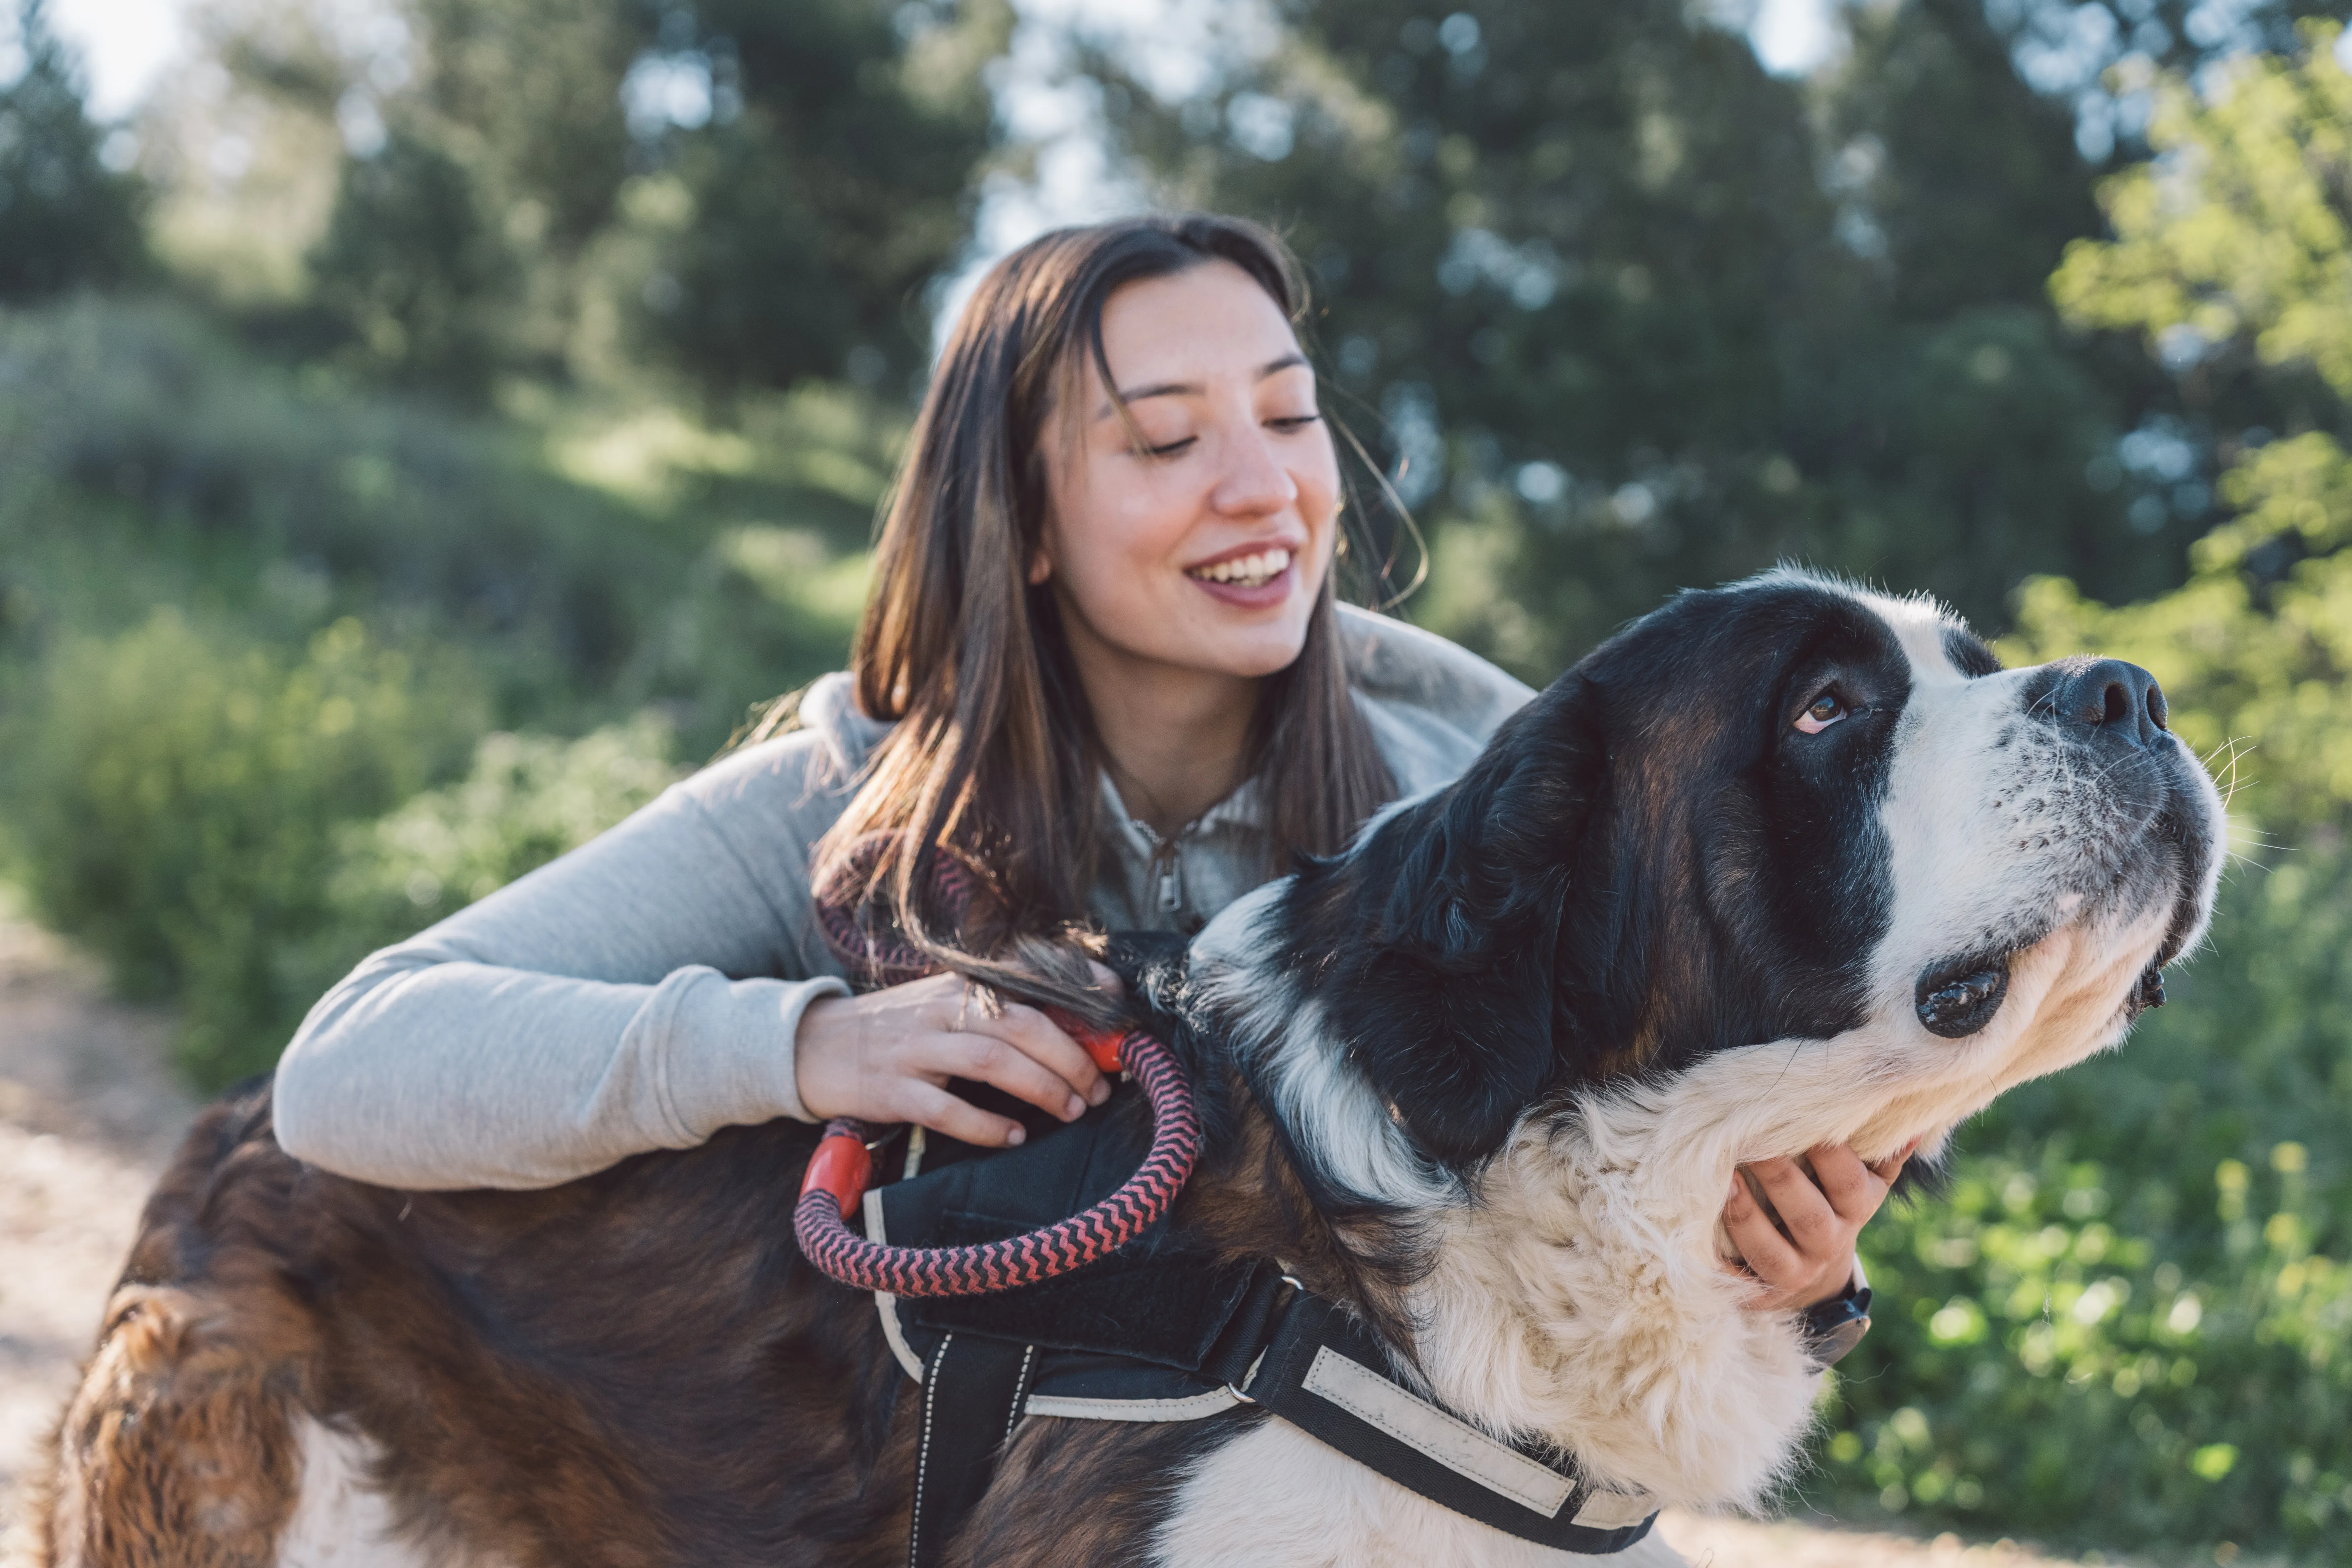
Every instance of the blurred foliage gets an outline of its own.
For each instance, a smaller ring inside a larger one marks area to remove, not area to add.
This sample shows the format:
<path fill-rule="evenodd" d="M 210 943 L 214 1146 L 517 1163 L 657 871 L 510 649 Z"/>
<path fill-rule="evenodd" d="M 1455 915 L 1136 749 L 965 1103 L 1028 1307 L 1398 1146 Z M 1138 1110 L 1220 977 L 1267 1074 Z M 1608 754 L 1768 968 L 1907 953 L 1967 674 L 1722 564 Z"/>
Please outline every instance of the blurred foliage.
<path fill-rule="evenodd" d="M 1295 5 L 1278 45 L 1191 97 L 1162 102 L 1107 51 L 1089 60 L 1114 130 L 1152 185 L 1179 200 L 1265 214 L 1282 223 L 1316 271 L 1326 312 L 1318 323 L 1342 392 L 1377 409 L 1436 541 L 1437 591 L 1415 616 L 1539 678 L 1677 585 L 1721 581 L 1790 557 L 1937 592 L 1990 623 L 2027 572 L 2061 571 L 2106 596 L 2136 597 L 2176 583 L 2193 518 L 2132 519 L 2138 481 L 2114 461 L 2115 440 L 2171 391 L 2136 348 L 2108 353 L 2062 330 L 2042 289 L 2065 245 L 2098 221 L 2068 110 L 2024 86 L 1981 8 L 1964 0 L 1920 0 L 1856 10 L 1847 64 L 1811 88 L 1766 76 L 1746 43 L 1672 0 L 1472 5 L 1444 16 L 1403 0 Z"/>
<path fill-rule="evenodd" d="M 311 997 L 286 995 L 272 961 L 282 948 L 310 937 L 328 913 L 321 874 L 340 825 L 389 810 L 452 766 L 487 719 L 479 687 L 459 663 L 378 645 L 356 620 L 335 621 L 297 657 L 165 610 L 116 638 L 69 637 L 50 651 L 30 700 L 8 725 L 10 815 L 26 845 L 26 888 L 42 917 L 98 952 L 128 994 L 182 999 L 184 1064 L 210 1086 L 255 1067 L 254 1031 L 298 1017 Z"/>
<path fill-rule="evenodd" d="M 104 134 L 86 118 L 76 67 L 47 23 L 47 0 L 16 0 L 13 22 L 24 65 L 14 79 L 0 86 L 0 302 L 20 302 L 80 287 L 114 285 L 139 279 L 146 272 L 147 253 L 141 225 L 145 192 L 139 179 L 108 167 L 102 156 Z"/>
<path fill-rule="evenodd" d="M 207 1087 L 268 1066 L 310 1000 L 355 960 L 618 817 L 673 754 L 709 755 L 752 703 L 837 665 L 865 586 L 864 531 L 899 426 L 852 395 L 812 392 L 746 407 L 747 434 L 711 432 L 671 413 L 614 418 L 578 405 L 526 409 L 505 429 L 270 368 L 178 309 L 86 300 L 0 317 L 0 845 L 43 919 L 91 945 L 130 994 L 180 1000 L 184 1064 Z M 473 780 L 435 797 L 492 725 L 582 731 L 652 709 L 655 714 L 565 748 L 542 734 L 485 742 Z M 421 902 L 409 896 L 425 871 L 444 889 Z"/>
<path fill-rule="evenodd" d="M 706 395 L 790 387 L 828 377 L 901 389 L 926 363 L 929 321 L 925 288 L 966 243 L 975 169 L 992 148 L 992 109 L 981 70 L 1004 47 L 1012 15 L 1002 0 L 803 0 L 792 5 L 620 0 L 426 0 L 403 11 L 398 34 L 352 41 L 353 27 L 320 26 L 301 0 L 256 0 L 217 26 L 214 49 L 247 101 L 307 121 L 341 142 L 330 211 L 306 246 L 306 286 L 251 313 L 255 330 L 309 355 L 330 355 L 367 375 L 480 401 L 499 376 L 641 377 L 630 360 L 650 354 Z"/>
<path fill-rule="evenodd" d="M 2267 847 L 2230 870 L 2209 949 L 2172 980 L 2172 1005 L 2143 1020 L 2124 1051 L 2011 1094 L 1968 1131 L 1950 1196 L 1895 1213 L 1864 1235 L 1882 1328 L 1842 1370 L 1839 1423 L 1824 1451 L 1827 1488 L 1841 1502 L 2099 1545 L 2231 1543 L 2335 1563 L 2352 1548 L 2352 1031 L 2343 1001 L 2352 990 L 2352 463 L 2329 431 L 2242 442 L 2221 488 L 2234 515 L 2197 544 L 2188 584 L 2147 603 L 2109 608 L 2057 578 L 2027 584 L 2004 656 L 2026 662 L 2091 647 L 2146 664 L 2164 683 L 2177 731 L 2217 764 L 2241 835 Z M 2352 391 L 2352 316 L 2343 312 L 2352 82 L 2336 58 L 2334 26 L 2311 26 L 2300 58 L 2238 61 L 2198 92 L 2175 78 L 2158 81 L 2157 162 L 2119 174 L 2102 189 L 2116 237 L 2072 248 L 2052 288 L 2073 316 L 2162 338 L 2195 322 L 2199 352 L 2170 355 L 2182 375 L 2218 378 L 2300 363 L 2340 392 Z"/>
<path fill-rule="evenodd" d="M 477 399 L 486 395 L 495 374 L 512 363 L 518 348 L 508 327 L 518 312 L 524 271 L 479 200 L 465 164 L 428 139 L 399 132 L 369 159 L 352 161 L 343 172 L 327 232 L 310 258 L 318 305 L 352 334 L 352 357 L 389 379 L 424 384 Z"/>
<path fill-rule="evenodd" d="M 409 634 L 456 640 L 485 673 L 501 721 L 578 729 L 654 702 L 669 707 L 688 750 L 716 747 L 748 704 L 836 665 L 856 607 L 817 592 L 824 566 L 846 560 L 853 576 L 903 417 L 848 394 L 813 392 L 747 408 L 740 431 L 713 433 L 677 415 L 547 404 L 502 426 L 270 367 L 183 310 L 90 300 L 0 320 L 0 646 L 33 654 L 62 629 L 121 627 L 154 604 L 208 599 L 270 635 L 298 641 L 337 616 L 359 614 Z M 808 573 L 760 571 L 743 541 L 772 532 L 796 538 Z"/>
<path fill-rule="evenodd" d="M 1004 47 L 1013 17 L 1005 0 L 923 0 L 882 5 L 875 0 L 707 0 L 693 10 L 687 46 L 660 57 L 671 70 L 709 71 L 715 98 L 707 124 L 672 127 L 664 140 L 669 172 L 689 205 L 668 228 L 645 293 L 654 342 L 706 384 L 788 386 L 809 375 L 849 375 L 862 384 L 905 385 L 927 366 L 930 325 L 925 286 L 960 252 L 969 233 L 974 169 L 990 144 L 993 110 L 981 71 Z M 665 37 L 688 32 L 664 17 Z"/>
<path fill-rule="evenodd" d="M 454 773 L 488 717 L 480 686 L 462 661 L 438 650 L 379 647 L 356 619 L 333 622 L 298 658 L 167 610 L 115 638 L 73 637 L 53 650 L 28 700 L 7 726 L 9 814 L 26 845 L 26 888 L 42 917 L 97 952 L 127 994 L 180 1001 L 182 1064 L 200 1086 L 214 1089 L 268 1068 L 310 1004 L 371 950 L 404 936 L 590 837 L 652 797 L 673 778 L 669 727 L 650 715 L 571 742 L 495 732 L 474 746 L 470 772 L 436 790 L 422 787 Z"/>
<path fill-rule="evenodd" d="M 344 918 L 389 933 L 358 950 L 360 953 L 455 911 L 589 838 L 652 799 L 677 777 L 669 759 L 673 738 L 658 718 L 648 713 L 572 741 L 500 731 L 483 737 L 462 780 L 415 795 L 394 812 L 344 834 L 330 899 Z M 326 979 L 339 978 L 358 954 L 333 967 Z"/>

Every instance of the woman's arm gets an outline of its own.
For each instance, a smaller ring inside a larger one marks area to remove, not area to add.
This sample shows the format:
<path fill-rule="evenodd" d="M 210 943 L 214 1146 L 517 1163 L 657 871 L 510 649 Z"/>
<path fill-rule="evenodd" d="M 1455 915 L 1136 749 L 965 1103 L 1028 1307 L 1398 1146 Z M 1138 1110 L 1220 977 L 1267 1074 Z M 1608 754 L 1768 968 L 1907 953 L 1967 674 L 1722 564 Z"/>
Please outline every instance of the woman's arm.
<path fill-rule="evenodd" d="M 410 940 L 373 955 L 313 1008 L 278 1064 L 275 1111 L 278 1138 L 295 1156 L 359 1180 L 417 1190 L 552 1186 L 652 1149 L 693 1147 L 724 1125 L 840 1115 L 914 1122 L 975 1142 L 1019 1142 L 1019 1122 L 976 1108 L 947 1089 L 951 1079 L 981 1079 L 1067 1120 L 1109 1090 L 1086 1053 L 1034 1008 L 967 1006 L 960 980 L 945 975 L 851 998 L 816 923 L 809 890 L 810 849 L 840 813 L 844 792 L 817 737 L 804 732 L 753 748 L 698 775 L 611 831 Z"/>
<path fill-rule="evenodd" d="M 375 953 L 317 1004 L 289 1045 L 278 1069 L 275 1116 L 279 1141 L 298 1157 L 366 1181 L 417 1189 L 554 1185 L 649 1149 L 693 1146 L 724 1125 L 807 1114 L 797 1094 L 793 1038 L 811 1002 L 847 993 L 815 927 L 808 900 L 808 848 L 840 811 L 838 789 L 819 788 L 822 742 L 802 733 L 753 748 L 677 786 L 613 830 L 406 942 Z"/>

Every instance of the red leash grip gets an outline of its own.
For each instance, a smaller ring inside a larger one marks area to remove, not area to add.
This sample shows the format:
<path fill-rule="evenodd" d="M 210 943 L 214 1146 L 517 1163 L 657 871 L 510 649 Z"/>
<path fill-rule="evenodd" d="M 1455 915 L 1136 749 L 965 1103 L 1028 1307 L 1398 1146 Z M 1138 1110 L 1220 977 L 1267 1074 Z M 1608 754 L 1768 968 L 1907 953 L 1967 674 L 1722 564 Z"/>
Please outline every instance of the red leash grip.
<path fill-rule="evenodd" d="M 1105 1030 L 1093 1028 L 1068 1014 L 1055 1008 L 1048 1013 L 1053 1021 L 1078 1044 L 1105 1075 L 1113 1076 L 1124 1069 L 1123 1051 L 1129 1031 L 1122 1028 Z"/>
<path fill-rule="evenodd" d="M 822 1192 L 835 1198 L 845 1223 L 856 1213 L 871 1174 L 872 1158 L 861 1135 L 836 1122 L 829 1125 L 806 1169 L 801 1193 L 803 1199 L 814 1192 Z"/>

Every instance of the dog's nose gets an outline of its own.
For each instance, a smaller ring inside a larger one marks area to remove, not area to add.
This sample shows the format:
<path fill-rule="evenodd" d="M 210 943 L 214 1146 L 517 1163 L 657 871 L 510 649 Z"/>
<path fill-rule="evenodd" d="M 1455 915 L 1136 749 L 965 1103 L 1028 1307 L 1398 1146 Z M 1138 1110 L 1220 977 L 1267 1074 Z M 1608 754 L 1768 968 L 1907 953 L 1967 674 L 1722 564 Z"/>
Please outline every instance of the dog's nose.
<path fill-rule="evenodd" d="M 2158 683 L 2146 668 L 2109 658 L 2088 662 L 2063 677 L 2048 697 L 2052 715 L 2062 723 L 2077 723 L 2096 727 L 2112 735 L 2142 745 L 2151 744 L 2168 727 L 2168 709 Z"/>

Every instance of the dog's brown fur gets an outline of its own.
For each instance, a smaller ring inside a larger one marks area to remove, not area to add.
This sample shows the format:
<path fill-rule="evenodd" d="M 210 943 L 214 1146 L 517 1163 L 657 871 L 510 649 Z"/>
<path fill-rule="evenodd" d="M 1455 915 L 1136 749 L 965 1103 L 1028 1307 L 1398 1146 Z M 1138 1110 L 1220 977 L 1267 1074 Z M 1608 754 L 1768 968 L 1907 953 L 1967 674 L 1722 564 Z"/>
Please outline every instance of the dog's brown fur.
<path fill-rule="evenodd" d="M 42 1563 L 66 1568 L 236 1568 L 272 1563 L 303 1479 L 294 1426 L 303 1416 L 374 1441 L 378 1484 L 406 1542 L 453 1562 L 638 1568 L 657 1564 L 901 1563 L 911 1504 L 918 1392 L 891 1355 L 869 1298 L 818 1277 L 797 1253 L 789 1212 L 816 1130 L 788 1123 L 726 1131 L 698 1150 L 642 1156 L 587 1180 L 538 1193 L 398 1194 L 302 1167 L 276 1145 L 262 1089 L 206 1110 L 152 1199 L 92 1361 L 57 1436 L 52 1474 L 34 1520 Z M 1138 1559 L 1191 1455 L 1257 1415 L 1246 1409 L 1197 1422 L 1130 1426 L 1043 1419 L 1024 1421 L 949 1560 L 1004 1565 Z M 1318 1224 L 1262 1119 L 1251 1115 L 1216 1171 L 1199 1174 L 1184 1198 L 1189 1222 L 1236 1255 L 1295 1257 L 1312 1281 L 1396 1313 L 1380 1277 Z"/>

